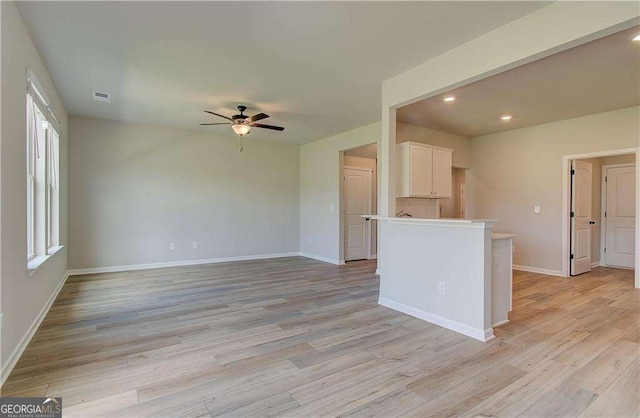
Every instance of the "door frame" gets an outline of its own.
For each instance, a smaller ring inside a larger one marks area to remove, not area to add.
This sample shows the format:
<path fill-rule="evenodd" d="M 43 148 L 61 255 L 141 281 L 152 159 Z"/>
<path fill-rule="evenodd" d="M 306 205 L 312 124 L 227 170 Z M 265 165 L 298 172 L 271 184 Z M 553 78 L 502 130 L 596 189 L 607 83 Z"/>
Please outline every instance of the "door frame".
<path fill-rule="evenodd" d="M 344 173 L 344 162 L 345 152 L 356 149 L 376 144 L 376 161 L 375 178 L 376 188 L 377 214 L 379 214 L 380 207 L 381 185 L 381 164 L 382 164 L 380 143 L 377 141 L 373 141 L 355 146 L 348 147 L 337 151 L 338 161 L 338 169 L 336 173 L 338 182 L 338 226 L 338 256 L 337 265 L 345 265 L 345 238 L 344 234 L 346 221 L 344 214 L 344 183 L 343 179 Z M 376 245 L 377 251 L 376 256 L 370 259 L 375 259 L 379 258 L 381 245 L 380 232 L 378 228 L 376 236 Z M 373 219 L 370 223 L 375 221 Z"/>
<path fill-rule="evenodd" d="M 368 260 L 372 259 L 372 220 L 366 221 L 367 251 L 367 258 Z M 341 208 L 342 212 L 343 225 L 342 225 L 344 237 L 344 251 L 343 258 L 346 263 L 347 241 L 347 236 L 346 229 L 347 225 L 346 214 L 346 203 L 343 203 Z M 372 189 L 374 170 L 369 169 L 367 168 L 344 165 L 342 170 L 343 176 L 346 169 L 370 173 L 370 180 L 369 189 Z M 371 190 L 369 206 L 373 209 L 373 193 Z M 342 192 L 342 202 L 346 202 L 345 193 L 346 191 L 344 186 Z"/>
<path fill-rule="evenodd" d="M 562 207 L 562 273 L 564 277 L 569 277 L 570 235 L 570 199 L 571 177 L 571 160 L 605 157 L 628 154 L 635 154 L 636 163 L 636 167 L 640 167 L 640 148 L 636 148 L 632 148 L 577 154 L 567 155 L 563 156 L 562 169 L 563 174 Z M 636 248 L 640 248 L 640 170 L 636 169 L 636 229 L 635 234 Z M 635 262 L 635 287 L 640 289 L 640 257 L 637 256 Z"/>
<path fill-rule="evenodd" d="M 636 167 L 636 173 L 639 168 L 630 163 L 625 163 L 623 164 L 608 164 L 602 166 L 601 185 L 601 203 L 600 224 L 601 228 L 600 245 L 600 266 L 606 267 L 605 256 L 604 250 L 606 239 L 606 222 L 607 218 L 604 216 L 606 209 L 607 198 L 606 194 L 607 190 L 607 183 L 605 182 L 606 172 L 608 168 Z M 622 267 L 616 267 L 617 268 L 624 268 Z M 636 194 L 638 193 L 636 189 Z"/>

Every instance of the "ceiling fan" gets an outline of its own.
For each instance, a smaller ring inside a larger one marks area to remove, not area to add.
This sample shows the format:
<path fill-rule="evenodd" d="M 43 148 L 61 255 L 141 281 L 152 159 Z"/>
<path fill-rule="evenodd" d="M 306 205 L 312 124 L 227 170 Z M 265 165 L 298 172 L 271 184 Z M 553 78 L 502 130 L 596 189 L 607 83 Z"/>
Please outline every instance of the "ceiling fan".
<path fill-rule="evenodd" d="M 243 115 L 247 108 L 246 106 L 239 105 L 237 108 L 241 114 L 233 115 L 231 118 L 214 112 L 205 110 L 204 112 L 228 120 L 228 122 L 218 123 L 202 123 L 201 126 L 222 125 L 230 125 L 235 133 L 241 137 L 249 134 L 252 128 L 261 128 L 279 131 L 283 131 L 284 127 L 275 126 L 256 123 L 257 121 L 269 118 L 269 115 L 262 113 L 252 116 Z"/>

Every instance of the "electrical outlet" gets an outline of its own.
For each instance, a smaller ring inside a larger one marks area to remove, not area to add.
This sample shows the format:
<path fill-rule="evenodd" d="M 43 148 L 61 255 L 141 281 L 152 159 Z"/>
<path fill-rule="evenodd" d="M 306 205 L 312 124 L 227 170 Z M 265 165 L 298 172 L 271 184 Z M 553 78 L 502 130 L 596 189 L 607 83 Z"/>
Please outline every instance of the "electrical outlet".
<path fill-rule="evenodd" d="M 516 251 L 516 246 L 514 245 L 512 245 L 512 253 L 515 253 Z"/>
<path fill-rule="evenodd" d="M 540 213 L 541 211 L 541 206 L 537 205 L 535 206 L 534 207 L 534 213 Z"/>
<path fill-rule="evenodd" d="M 334 212 L 335 210 L 335 209 L 334 205 L 329 205 L 329 210 L 330 212 Z"/>
<path fill-rule="evenodd" d="M 169 248 L 169 249 L 173 251 L 174 250 L 176 249 L 176 244 L 174 243 L 170 243 Z"/>
<path fill-rule="evenodd" d="M 308 239 L 308 243 L 311 244 L 312 243 L 312 239 L 310 236 Z"/>
<path fill-rule="evenodd" d="M 439 281 L 438 284 L 438 292 L 443 295 L 447 294 L 446 293 L 446 283 L 441 281 Z"/>
<path fill-rule="evenodd" d="M 493 255 L 493 267 L 495 268 L 499 267 L 499 259 L 498 255 Z"/>
<path fill-rule="evenodd" d="M 197 242 L 193 242 L 192 244 L 192 248 L 195 249 L 199 248 L 198 247 L 198 243 Z"/>

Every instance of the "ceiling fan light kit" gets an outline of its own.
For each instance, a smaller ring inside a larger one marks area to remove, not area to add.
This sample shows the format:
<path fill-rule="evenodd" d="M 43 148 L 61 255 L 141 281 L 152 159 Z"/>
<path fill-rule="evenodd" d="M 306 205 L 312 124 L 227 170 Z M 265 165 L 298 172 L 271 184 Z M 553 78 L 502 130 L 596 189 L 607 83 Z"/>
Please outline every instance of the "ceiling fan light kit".
<path fill-rule="evenodd" d="M 244 136 L 250 133 L 251 128 L 252 127 L 246 124 L 235 124 L 231 126 L 233 130 L 236 134 L 240 136 Z"/>

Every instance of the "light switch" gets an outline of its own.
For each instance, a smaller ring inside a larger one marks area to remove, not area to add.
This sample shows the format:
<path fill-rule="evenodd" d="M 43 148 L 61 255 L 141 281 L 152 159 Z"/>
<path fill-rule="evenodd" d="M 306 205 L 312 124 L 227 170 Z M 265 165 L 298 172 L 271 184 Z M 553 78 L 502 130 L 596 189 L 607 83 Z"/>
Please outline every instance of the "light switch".
<path fill-rule="evenodd" d="M 534 207 L 534 213 L 540 213 L 541 211 L 541 206 L 537 205 L 535 206 Z"/>
<path fill-rule="evenodd" d="M 329 210 L 330 212 L 334 212 L 335 208 L 334 205 L 329 205 Z"/>

